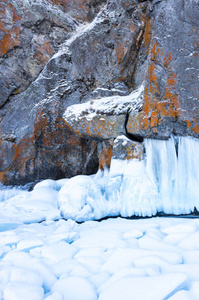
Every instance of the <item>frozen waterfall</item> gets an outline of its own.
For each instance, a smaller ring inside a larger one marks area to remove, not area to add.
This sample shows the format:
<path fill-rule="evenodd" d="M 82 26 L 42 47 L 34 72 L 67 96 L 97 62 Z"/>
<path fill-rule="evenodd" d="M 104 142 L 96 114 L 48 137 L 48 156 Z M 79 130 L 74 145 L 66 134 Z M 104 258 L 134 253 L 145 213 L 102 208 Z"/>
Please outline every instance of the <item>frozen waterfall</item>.
<path fill-rule="evenodd" d="M 194 211 L 195 207 L 199 211 L 199 141 L 192 138 L 181 137 L 177 138 L 172 138 L 167 141 L 145 139 L 144 142 L 146 154 L 145 159 L 141 161 L 135 160 L 128 161 L 112 159 L 110 171 L 103 174 L 99 173 L 93 177 L 85 176 L 77 176 L 69 180 L 59 193 L 59 200 L 60 209 L 64 217 L 69 218 L 69 217 L 79 221 L 102 218 L 108 216 L 115 216 L 120 215 L 124 217 L 135 216 L 150 216 L 155 215 L 159 212 L 163 212 L 167 214 L 188 214 Z M 74 191 L 82 191 L 74 197 Z"/>
<path fill-rule="evenodd" d="M 186 214 L 194 211 L 194 207 L 199 208 L 199 141 L 192 138 L 179 137 L 177 141 L 177 148 L 173 138 L 167 141 L 145 140 L 146 158 L 146 164 L 145 173 L 157 190 L 158 194 L 156 205 L 157 212 L 164 212 L 167 214 Z"/>
<path fill-rule="evenodd" d="M 141 161 L 134 159 L 126 160 L 112 159 L 110 169 L 90 176 L 82 175 L 76 176 L 70 179 L 64 179 L 56 181 L 50 179 L 42 181 L 35 185 L 34 189 L 30 192 L 14 188 L 10 190 L 0 187 L 0 209 L 7 216 L 24 222 L 57 219 L 61 217 L 78 221 L 83 221 L 103 218 L 109 216 L 121 216 L 125 217 L 136 216 L 152 216 L 160 212 L 178 215 L 192 213 L 196 207 L 199 212 L 199 140 L 186 137 L 180 137 L 178 138 L 172 138 L 167 141 L 154 140 L 148 139 L 144 139 L 145 153 L 145 158 Z"/>

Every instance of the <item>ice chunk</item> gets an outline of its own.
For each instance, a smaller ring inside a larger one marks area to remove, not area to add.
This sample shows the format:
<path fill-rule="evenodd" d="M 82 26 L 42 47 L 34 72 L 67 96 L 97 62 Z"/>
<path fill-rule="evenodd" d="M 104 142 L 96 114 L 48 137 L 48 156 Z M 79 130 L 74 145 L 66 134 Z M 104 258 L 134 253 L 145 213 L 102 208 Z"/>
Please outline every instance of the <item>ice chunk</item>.
<path fill-rule="evenodd" d="M 53 293 L 44 299 L 47 300 L 64 300 L 64 298 L 62 294 L 63 293 L 58 292 L 54 292 L 56 293 Z"/>
<path fill-rule="evenodd" d="M 140 230 L 136 229 L 132 230 L 131 230 L 124 233 L 123 236 L 124 239 L 135 238 L 139 238 L 143 236 L 143 234 Z"/>
<path fill-rule="evenodd" d="M 106 249 L 107 248 L 99 247 L 101 248 L 98 247 L 94 248 L 90 248 L 82 249 L 76 254 L 74 258 L 77 259 L 84 257 L 100 257 L 102 259 L 104 252 Z"/>
<path fill-rule="evenodd" d="M 191 288 L 191 292 L 196 299 L 199 299 L 199 281 L 194 281 L 192 284 Z"/>
<path fill-rule="evenodd" d="M 55 263 L 68 258 L 72 258 L 73 256 L 77 251 L 76 247 L 72 244 L 68 244 L 63 241 L 60 242 L 55 244 L 51 244 L 50 246 L 46 245 L 42 246 L 36 250 L 40 253 L 40 257 L 44 258 Z M 34 251 L 30 251 L 32 255 L 36 249 Z"/>
<path fill-rule="evenodd" d="M 160 258 L 156 256 L 152 256 L 152 255 L 150 256 L 142 257 L 137 259 L 134 261 L 134 265 L 139 268 L 139 267 L 144 268 L 146 268 L 152 266 L 156 266 L 160 269 L 166 265 L 168 264 Z"/>
<path fill-rule="evenodd" d="M 89 278 L 91 282 L 95 287 L 97 289 L 106 282 L 107 282 L 110 277 L 111 276 L 107 273 L 109 272 L 100 272 L 96 274 L 92 274 Z"/>
<path fill-rule="evenodd" d="M 91 274 L 88 269 L 80 264 L 79 264 L 73 268 L 70 273 L 70 276 L 81 277 L 89 278 Z"/>
<path fill-rule="evenodd" d="M 141 277 L 147 276 L 147 272 L 143 269 L 141 268 L 137 268 L 131 267 L 133 268 L 123 268 L 120 270 L 114 273 L 114 274 L 111 278 L 101 285 L 98 289 L 99 293 L 101 293 L 108 288 L 114 283 L 122 279 L 127 277 L 128 278 L 129 276 L 138 277 L 140 276 Z"/>
<path fill-rule="evenodd" d="M 1 246 L 6 245 L 11 245 L 15 244 L 14 245 L 19 242 L 21 238 L 20 237 L 20 236 L 16 234 L 16 232 L 10 230 L 10 231 L 5 230 L 7 231 L 3 232 L 0 232 L 0 244 Z"/>
<path fill-rule="evenodd" d="M 56 181 L 51 179 L 47 179 L 45 180 L 44 180 L 40 182 L 35 185 L 33 190 L 35 190 L 39 188 L 39 189 L 42 188 L 48 188 L 56 190 L 59 190 L 58 186 Z"/>
<path fill-rule="evenodd" d="M 1 264 L 0 273 L 0 292 L 1 290 L 3 294 L 3 290 L 5 289 L 5 287 L 9 282 L 10 281 L 11 269 L 9 266 L 2 266 Z"/>
<path fill-rule="evenodd" d="M 26 222 L 38 222 L 47 219 L 58 219 L 60 215 L 57 206 L 57 191 L 47 188 L 39 188 L 39 187 L 31 192 L 24 191 L 8 200 L 3 202 L 0 207 L 4 211 L 4 215 L 14 219 L 18 218 L 19 221 Z"/>
<path fill-rule="evenodd" d="M 72 244 L 80 248 L 94 248 L 98 247 L 109 248 L 113 248 L 124 247 L 127 245 L 120 235 L 120 233 L 114 230 L 105 231 L 101 230 L 92 230 L 94 231 L 88 234 L 84 237 L 81 237 L 76 241 Z"/>
<path fill-rule="evenodd" d="M 43 180 L 38 183 L 34 186 L 34 190 L 40 188 L 46 188 L 53 189 L 59 191 L 63 186 L 69 179 L 65 178 L 57 180 L 48 179 L 44 180 Z"/>
<path fill-rule="evenodd" d="M 73 259 L 66 259 L 62 260 L 53 265 L 52 265 L 51 269 L 53 273 L 54 273 L 56 277 L 59 277 L 64 274 L 68 274 L 72 272 L 71 271 L 75 269 L 78 265 L 77 261 L 76 261 Z"/>
<path fill-rule="evenodd" d="M 169 296 L 178 289 L 186 286 L 187 282 L 187 277 L 183 274 L 179 274 L 168 274 L 159 276 L 147 277 L 140 277 L 136 278 L 131 276 L 123 278 L 115 282 L 108 288 L 101 293 L 98 300 L 108 300 L 112 299 L 117 300 L 125 299 L 126 300 L 130 300 L 135 299 L 133 300 L 147 299 L 145 300 L 154 299 L 152 300 L 168 299 Z"/>
<path fill-rule="evenodd" d="M 9 263 L 15 266 L 23 267 L 24 266 L 32 259 L 31 255 L 28 253 L 23 252 L 14 250 L 6 254 L 2 260 L 5 263 Z"/>
<path fill-rule="evenodd" d="M 0 182 L 0 202 L 3 201 L 7 200 L 13 197 L 14 196 L 19 194 L 23 192 L 24 191 L 20 188 L 14 187 L 9 187 L 3 186 Z"/>
<path fill-rule="evenodd" d="M 167 265 L 167 266 L 164 270 L 165 273 L 169 273 L 173 272 L 173 273 L 177 272 L 178 273 L 182 273 L 186 274 L 191 281 L 195 281 L 198 280 L 199 282 L 199 271 L 198 273 L 199 268 L 199 264 L 179 264 L 175 265 Z"/>
<path fill-rule="evenodd" d="M 190 250 L 192 251 L 187 251 L 185 252 L 184 250 L 183 255 L 183 260 L 185 264 L 199 264 L 199 250 Z"/>
<path fill-rule="evenodd" d="M 160 240 L 160 241 L 157 240 L 148 236 L 144 236 L 143 238 L 139 239 L 139 244 L 140 248 L 152 250 L 156 250 L 171 251 L 178 251 L 177 247 L 176 247 L 173 245 L 167 244 Z"/>
<path fill-rule="evenodd" d="M 88 176 L 79 175 L 68 180 L 65 184 L 61 189 L 59 193 L 58 201 L 60 210 L 64 218 L 68 219 L 69 218 L 79 221 L 83 221 L 97 218 L 101 218 L 104 214 L 103 209 L 103 200 L 101 204 L 102 196 L 101 191 L 99 187 L 97 186 L 92 178 Z"/>
<path fill-rule="evenodd" d="M 162 231 L 163 232 L 167 234 L 181 234 L 184 233 L 182 234 L 190 233 L 188 234 L 195 232 L 197 230 L 197 226 L 195 222 L 190 222 L 189 224 L 185 224 L 181 223 L 176 225 L 164 228 Z"/>
<path fill-rule="evenodd" d="M 178 244 L 179 247 L 189 250 L 194 250 L 195 248 L 199 248 L 199 232 L 195 232 L 195 233 L 189 235 L 180 241 Z"/>
<path fill-rule="evenodd" d="M 117 249 L 116 249 L 107 261 L 102 267 L 103 272 L 104 271 L 107 271 L 113 274 L 123 268 L 131 267 L 133 266 L 134 258 L 134 254 L 133 256 L 134 251 L 133 249 L 123 248 L 119 248 Z"/>
<path fill-rule="evenodd" d="M 101 266 L 103 262 L 103 260 L 99 257 L 87 257 L 83 256 L 85 257 L 76 257 L 76 260 L 89 271 L 93 273 L 98 273 L 100 270 Z"/>
<path fill-rule="evenodd" d="M 39 274 L 35 272 L 27 270 L 28 269 L 20 268 L 13 268 L 11 272 L 10 281 L 13 282 L 21 282 L 21 283 L 33 285 L 38 286 L 42 286 L 43 284 L 43 280 Z"/>
<path fill-rule="evenodd" d="M 195 300 L 197 299 L 193 297 L 193 293 L 192 295 L 189 291 L 184 290 L 182 290 L 178 292 L 174 294 L 174 295 L 169 298 L 169 300 Z"/>
<path fill-rule="evenodd" d="M 3 210 L 2 213 L 0 215 L 0 232 L 9 230 L 14 229 L 21 225 L 22 224 L 17 218 L 17 217 L 15 218 L 7 216 L 5 216 Z M 4 206 L 5 205 L 1 206 L 4 207 Z"/>
<path fill-rule="evenodd" d="M 70 277 L 62 276 L 54 285 L 52 288 L 52 292 L 61 292 L 64 296 L 64 300 L 97 300 L 97 297 L 95 289 L 89 281 L 83 278 L 79 277 Z"/>
<path fill-rule="evenodd" d="M 43 288 L 40 287 L 35 285 L 29 285 L 25 283 L 17 282 L 10 282 L 6 287 L 4 291 L 4 300 L 43 300 L 44 298 L 44 292 Z"/>
<path fill-rule="evenodd" d="M 170 234 L 165 237 L 163 241 L 170 244 L 176 245 L 188 235 L 188 233 L 178 233 L 174 234 Z"/>
<path fill-rule="evenodd" d="M 23 250 L 32 248 L 40 246 L 41 246 L 45 243 L 40 239 L 28 239 L 20 241 L 17 245 L 17 250 Z"/>

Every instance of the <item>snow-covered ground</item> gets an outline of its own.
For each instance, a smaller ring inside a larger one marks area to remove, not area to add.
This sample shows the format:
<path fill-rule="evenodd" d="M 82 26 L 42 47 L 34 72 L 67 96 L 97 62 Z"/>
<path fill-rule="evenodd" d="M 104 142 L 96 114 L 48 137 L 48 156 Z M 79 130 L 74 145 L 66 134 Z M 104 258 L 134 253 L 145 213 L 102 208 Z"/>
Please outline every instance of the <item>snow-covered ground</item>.
<path fill-rule="evenodd" d="M 194 211 L 194 207 L 199 208 L 199 142 L 194 139 L 186 138 L 178 138 L 178 153 L 176 154 L 176 145 L 174 139 L 167 141 L 145 140 L 146 157 L 143 161 L 134 160 L 126 161 L 112 160 L 110 171 L 90 176 L 79 176 L 69 179 L 63 179 L 55 181 L 50 179 L 42 181 L 35 185 L 32 192 L 18 187 L 6 188 L 0 184 L 0 300 L 133 300 L 199 300 L 199 218 L 164 218 L 156 217 L 149 219 L 129 219 L 115 218 L 104 220 L 100 222 L 94 220 L 108 216 L 155 215 L 158 211 L 162 212 L 179 214 Z M 87 221 L 81 224 L 77 221 Z"/>
<path fill-rule="evenodd" d="M 199 300 L 199 219 L 177 218 L 158 218 L 130 220 L 119 218 L 104 220 L 100 222 L 94 221 L 89 221 L 79 224 L 71 220 L 45 221 L 41 223 L 24 224 L 2 217 L 0 224 L 0 253 L 1 257 L 0 264 L 0 299 L 7 300 L 40 300 L 44 299 L 51 300 L 133 300 L 161 300 L 165 299 L 180 300 Z"/>

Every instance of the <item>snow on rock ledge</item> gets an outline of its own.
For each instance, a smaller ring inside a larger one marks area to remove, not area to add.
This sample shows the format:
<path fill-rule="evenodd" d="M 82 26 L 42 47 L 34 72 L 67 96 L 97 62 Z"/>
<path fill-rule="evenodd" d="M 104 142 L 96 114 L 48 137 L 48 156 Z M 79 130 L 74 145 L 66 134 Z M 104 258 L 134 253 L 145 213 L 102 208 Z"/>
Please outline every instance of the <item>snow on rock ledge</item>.
<path fill-rule="evenodd" d="M 121 134 L 125 134 L 126 131 L 125 126 L 127 115 L 129 113 L 137 115 L 137 113 L 142 107 L 142 96 L 144 88 L 143 85 L 141 87 L 127 96 L 117 96 L 107 97 L 96 100 L 92 100 L 86 103 L 73 105 L 68 107 L 65 112 L 63 117 L 67 124 L 75 131 L 81 135 L 88 136 L 95 138 L 99 138 L 106 139 L 116 137 Z"/>

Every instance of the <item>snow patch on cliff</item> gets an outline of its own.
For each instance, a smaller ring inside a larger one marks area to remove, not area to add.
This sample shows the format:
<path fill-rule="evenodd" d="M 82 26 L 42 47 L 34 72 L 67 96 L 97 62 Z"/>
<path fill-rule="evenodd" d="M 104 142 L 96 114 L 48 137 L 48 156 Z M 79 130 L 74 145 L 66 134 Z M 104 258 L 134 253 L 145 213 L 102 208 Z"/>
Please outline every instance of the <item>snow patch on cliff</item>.
<path fill-rule="evenodd" d="M 142 105 L 144 87 L 142 84 L 138 89 L 134 91 L 130 94 L 126 96 L 112 96 L 90 101 L 82 104 L 78 104 L 70 106 L 67 108 L 63 116 L 66 121 L 68 120 L 75 119 L 77 122 L 82 116 L 84 117 L 86 116 L 89 120 L 93 119 L 95 115 L 115 115 L 126 114 L 127 112 L 139 110 L 141 109 Z"/>

